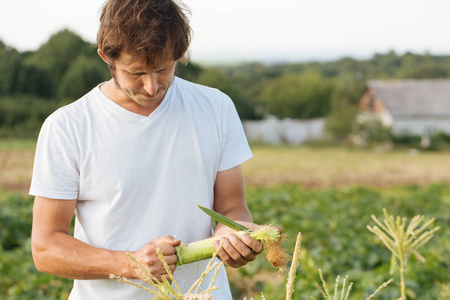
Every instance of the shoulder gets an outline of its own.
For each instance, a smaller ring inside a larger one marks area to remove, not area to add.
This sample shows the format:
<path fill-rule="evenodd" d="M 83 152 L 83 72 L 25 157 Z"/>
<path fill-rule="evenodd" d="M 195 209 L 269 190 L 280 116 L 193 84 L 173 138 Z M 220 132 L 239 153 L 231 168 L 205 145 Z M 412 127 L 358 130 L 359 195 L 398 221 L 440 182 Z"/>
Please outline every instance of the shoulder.
<path fill-rule="evenodd" d="M 177 91 L 181 96 L 188 97 L 193 101 L 197 101 L 203 104 L 208 103 L 221 106 L 234 105 L 231 99 L 228 95 L 216 88 L 210 87 L 196 83 L 191 82 L 178 77 L 177 76 L 174 83 Z"/>
<path fill-rule="evenodd" d="M 90 110 L 93 108 L 93 102 L 95 102 L 96 95 L 99 91 L 98 86 L 80 98 L 73 102 L 63 106 L 58 109 L 48 116 L 45 123 L 50 123 L 59 124 L 62 126 L 65 124 L 69 125 L 70 124 L 81 123 L 85 122 Z"/>

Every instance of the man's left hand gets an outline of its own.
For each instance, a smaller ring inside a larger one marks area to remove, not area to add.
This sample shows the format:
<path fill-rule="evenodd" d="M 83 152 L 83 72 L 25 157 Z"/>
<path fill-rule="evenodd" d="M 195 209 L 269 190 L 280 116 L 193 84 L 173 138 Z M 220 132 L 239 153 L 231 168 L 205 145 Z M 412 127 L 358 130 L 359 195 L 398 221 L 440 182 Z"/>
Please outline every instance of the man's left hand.
<path fill-rule="evenodd" d="M 247 263 L 256 259 L 257 255 L 261 253 L 264 249 L 264 244 L 258 241 L 247 235 L 243 235 L 240 239 L 239 237 L 232 233 L 227 237 L 222 237 L 220 241 L 215 241 L 214 246 L 216 250 L 219 249 L 218 253 L 219 258 L 226 264 L 234 268 L 237 268 L 246 265 Z M 220 244 L 222 244 L 222 246 L 219 250 Z"/>

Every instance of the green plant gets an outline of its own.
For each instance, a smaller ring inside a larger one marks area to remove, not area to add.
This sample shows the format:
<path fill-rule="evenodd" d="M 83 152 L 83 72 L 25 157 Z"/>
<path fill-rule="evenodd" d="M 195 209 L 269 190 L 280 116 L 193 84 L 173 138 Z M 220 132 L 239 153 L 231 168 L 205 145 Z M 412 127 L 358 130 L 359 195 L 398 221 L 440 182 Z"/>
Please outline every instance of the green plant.
<path fill-rule="evenodd" d="M 432 238 L 435 231 L 439 230 L 439 227 L 435 227 L 427 231 L 424 230 L 433 223 L 435 219 L 431 219 L 426 222 L 420 227 L 419 226 L 424 220 L 424 216 L 418 215 L 413 218 L 407 227 L 407 218 L 395 217 L 388 214 L 386 209 L 382 209 L 385 217 L 383 224 L 372 214 L 372 218 L 378 226 L 367 226 L 368 230 L 375 234 L 392 253 L 391 264 L 391 275 L 398 267 L 400 275 L 400 288 L 401 296 L 399 299 L 403 300 L 406 299 L 405 270 L 409 258 L 412 253 L 419 261 L 425 262 L 425 258 L 420 255 L 417 250 Z"/>

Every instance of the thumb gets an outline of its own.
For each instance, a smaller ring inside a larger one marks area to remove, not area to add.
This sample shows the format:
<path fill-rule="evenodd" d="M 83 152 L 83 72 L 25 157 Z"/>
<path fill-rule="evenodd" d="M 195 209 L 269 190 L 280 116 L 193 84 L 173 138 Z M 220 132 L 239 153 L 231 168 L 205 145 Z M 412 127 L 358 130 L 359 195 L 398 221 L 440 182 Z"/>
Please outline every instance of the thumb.
<path fill-rule="evenodd" d="M 174 236 L 166 235 L 168 236 L 159 237 L 154 240 L 154 242 L 159 243 L 165 243 L 169 244 L 173 246 L 179 246 L 181 243 L 181 241 L 173 237 Z"/>

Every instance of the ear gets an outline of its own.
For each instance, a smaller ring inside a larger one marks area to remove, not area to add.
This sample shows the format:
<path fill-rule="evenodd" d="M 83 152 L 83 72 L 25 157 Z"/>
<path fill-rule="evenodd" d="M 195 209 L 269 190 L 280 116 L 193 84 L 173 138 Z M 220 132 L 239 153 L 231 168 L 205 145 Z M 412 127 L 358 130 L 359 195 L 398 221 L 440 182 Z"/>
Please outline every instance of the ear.
<path fill-rule="evenodd" d="M 109 64 L 109 61 L 100 50 L 101 49 L 97 49 L 97 52 L 102 59 L 106 64 Z"/>

